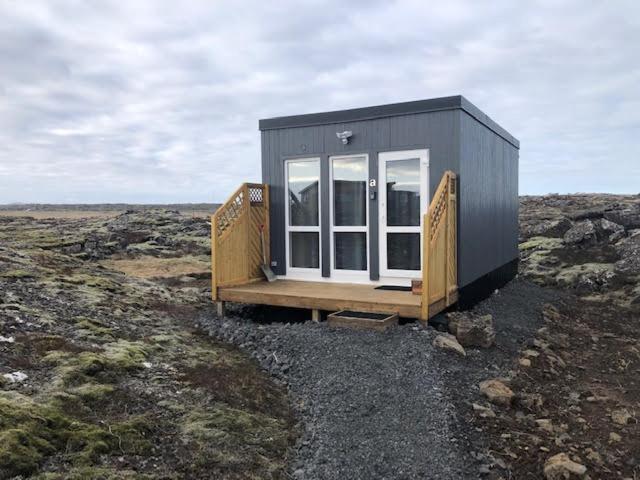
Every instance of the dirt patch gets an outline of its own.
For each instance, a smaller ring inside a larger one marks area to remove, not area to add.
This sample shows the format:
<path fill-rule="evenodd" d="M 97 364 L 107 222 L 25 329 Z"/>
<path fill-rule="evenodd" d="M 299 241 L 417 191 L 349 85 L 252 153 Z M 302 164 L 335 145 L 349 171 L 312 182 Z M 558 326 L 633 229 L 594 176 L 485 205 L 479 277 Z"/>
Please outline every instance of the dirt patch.
<path fill-rule="evenodd" d="M 290 413 L 289 408 L 286 402 L 283 389 L 274 385 L 267 374 L 256 375 L 255 367 L 248 364 L 234 365 L 224 360 L 214 364 L 200 364 L 182 369 L 182 380 L 190 384 L 204 389 L 210 393 L 216 401 L 222 401 L 235 408 L 248 408 L 254 411 L 263 413 L 278 411 L 283 417 Z"/>
<path fill-rule="evenodd" d="M 545 461 L 555 454 L 566 452 L 575 461 L 586 466 L 590 478 L 636 478 L 640 473 L 640 345 L 640 323 L 630 311 L 613 310 L 598 304 L 567 298 L 555 306 L 544 307 L 544 325 L 529 346 L 520 353 L 528 367 L 516 362 L 510 384 L 517 396 L 513 408 L 493 407 L 496 418 L 481 417 L 478 411 L 467 417 L 488 435 L 494 457 L 495 474 L 516 478 L 540 478 Z"/>

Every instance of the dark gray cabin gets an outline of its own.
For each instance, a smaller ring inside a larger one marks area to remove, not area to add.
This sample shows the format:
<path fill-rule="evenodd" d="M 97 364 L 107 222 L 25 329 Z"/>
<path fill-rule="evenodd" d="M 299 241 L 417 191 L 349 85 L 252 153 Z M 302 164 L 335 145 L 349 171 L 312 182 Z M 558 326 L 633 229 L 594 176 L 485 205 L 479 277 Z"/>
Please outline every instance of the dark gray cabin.
<path fill-rule="evenodd" d="M 272 268 L 279 277 L 297 280 L 347 282 L 408 286 L 413 277 L 420 277 L 422 218 L 444 173 L 451 170 L 457 177 L 457 276 L 460 304 L 467 304 L 503 285 L 517 274 L 518 248 L 518 177 L 519 141 L 461 95 L 448 97 L 337 111 L 271 118 L 260 120 L 263 183 L 270 189 L 270 251 Z"/>

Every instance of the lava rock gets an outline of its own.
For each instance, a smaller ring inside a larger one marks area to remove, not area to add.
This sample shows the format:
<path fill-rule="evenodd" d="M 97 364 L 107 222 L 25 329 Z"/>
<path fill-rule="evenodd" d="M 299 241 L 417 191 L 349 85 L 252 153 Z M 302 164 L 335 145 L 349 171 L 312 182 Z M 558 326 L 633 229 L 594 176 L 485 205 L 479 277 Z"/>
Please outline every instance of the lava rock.
<path fill-rule="evenodd" d="M 459 343 L 464 347 L 475 347 L 488 348 L 494 345 L 496 336 L 495 330 L 493 324 L 493 318 L 491 314 L 479 316 L 469 315 L 460 318 L 457 329 L 456 337 Z"/>
<path fill-rule="evenodd" d="M 568 478 L 572 475 L 582 476 L 586 473 L 587 469 L 585 466 L 579 463 L 572 461 L 566 453 L 560 453 L 549 458 L 545 463 L 543 472 L 546 479 L 549 480 L 564 480 Z"/>
<path fill-rule="evenodd" d="M 620 260 L 615 263 L 615 271 L 618 273 L 630 275 L 640 275 L 640 232 L 630 237 L 620 241 L 615 246 L 616 252 L 620 255 Z"/>
<path fill-rule="evenodd" d="M 593 223 L 599 236 L 603 238 L 607 238 L 612 243 L 618 240 L 624 236 L 625 228 L 621 225 L 606 219 L 607 218 L 602 218 Z"/>
<path fill-rule="evenodd" d="M 497 379 L 491 379 L 483 381 L 479 384 L 480 392 L 487 397 L 488 400 L 492 403 L 503 406 L 510 406 L 514 397 L 513 391 L 501 381 Z"/>
<path fill-rule="evenodd" d="M 563 238 L 565 243 L 570 245 L 581 244 L 592 244 L 597 242 L 597 237 L 595 225 L 591 220 L 584 220 L 574 224 L 565 234 Z"/>
<path fill-rule="evenodd" d="M 608 211 L 604 213 L 604 218 L 610 221 L 621 225 L 627 229 L 633 229 L 640 228 L 640 206 L 635 206 L 635 208 L 627 208 L 619 210 L 614 210 Z"/>
<path fill-rule="evenodd" d="M 463 347 L 453 335 L 443 333 L 435 337 L 433 344 L 434 346 L 444 350 L 452 351 L 462 356 L 466 356 L 466 353 Z"/>
<path fill-rule="evenodd" d="M 524 232 L 526 237 L 540 237 L 561 238 L 568 230 L 572 228 L 572 223 L 567 218 L 563 217 L 561 219 L 553 220 L 544 220 L 539 223 L 532 226 Z"/>

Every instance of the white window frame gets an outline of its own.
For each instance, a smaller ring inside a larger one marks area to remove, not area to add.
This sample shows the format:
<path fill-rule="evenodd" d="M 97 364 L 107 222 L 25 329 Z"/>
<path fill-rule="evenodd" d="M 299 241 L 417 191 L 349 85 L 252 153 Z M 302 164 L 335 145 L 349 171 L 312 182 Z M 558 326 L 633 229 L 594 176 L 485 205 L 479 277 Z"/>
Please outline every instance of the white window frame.
<path fill-rule="evenodd" d="M 408 280 L 422 278 L 423 230 L 423 218 L 428 209 L 430 196 L 429 187 L 429 149 L 418 149 L 416 150 L 409 150 L 382 152 L 378 153 L 378 165 L 379 173 L 378 178 L 379 186 L 378 190 L 379 202 L 379 265 L 380 277 L 402 278 Z M 420 190 L 421 202 L 419 226 L 387 226 L 386 213 L 387 200 L 386 195 L 386 165 L 388 161 L 404 160 L 416 158 L 420 159 Z M 387 269 L 387 233 L 415 233 L 419 228 L 420 240 L 420 270 Z"/>
<path fill-rule="evenodd" d="M 350 281 L 360 281 L 370 278 L 369 270 L 370 268 L 370 248 L 369 219 L 369 189 L 368 185 L 369 181 L 369 155 L 365 153 L 355 153 L 353 154 L 329 156 L 329 204 L 330 217 L 329 221 L 330 241 L 330 277 L 335 280 Z M 358 158 L 360 157 L 364 158 L 366 167 L 365 184 L 365 216 L 366 222 L 364 226 L 334 226 L 334 208 L 333 167 L 333 160 L 353 158 Z M 337 232 L 364 232 L 366 236 L 366 270 L 335 269 L 335 238 L 334 233 Z"/>
<path fill-rule="evenodd" d="M 300 279 L 302 280 L 313 279 L 315 280 L 321 278 L 322 264 L 322 242 L 321 229 L 322 219 L 321 190 L 322 186 L 321 173 L 321 157 L 306 157 L 304 158 L 293 158 L 284 160 L 284 166 L 285 222 L 286 278 Z M 289 194 L 289 178 L 288 167 L 289 163 L 298 163 L 306 161 L 318 163 L 318 226 L 291 226 L 289 220 L 290 215 Z M 319 264 L 318 268 L 291 267 L 290 232 L 314 232 L 318 234 L 318 246 Z"/>

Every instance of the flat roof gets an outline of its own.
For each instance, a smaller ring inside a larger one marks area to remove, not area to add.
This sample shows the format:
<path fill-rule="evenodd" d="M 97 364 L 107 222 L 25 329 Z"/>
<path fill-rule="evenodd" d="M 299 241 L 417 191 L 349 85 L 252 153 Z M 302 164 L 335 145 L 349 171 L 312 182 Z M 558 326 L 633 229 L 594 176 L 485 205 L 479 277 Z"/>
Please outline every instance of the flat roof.
<path fill-rule="evenodd" d="M 260 131 L 288 128 L 302 127 L 370 120 L 387 117 L 458 109 L 462 110 L 517 148 L 521 145 L 519 141 L 469 101 L 462 95 L 429 99 L 342 110 L 316 113 L 277 117 L 259 120 L 259 127 Z"/>

